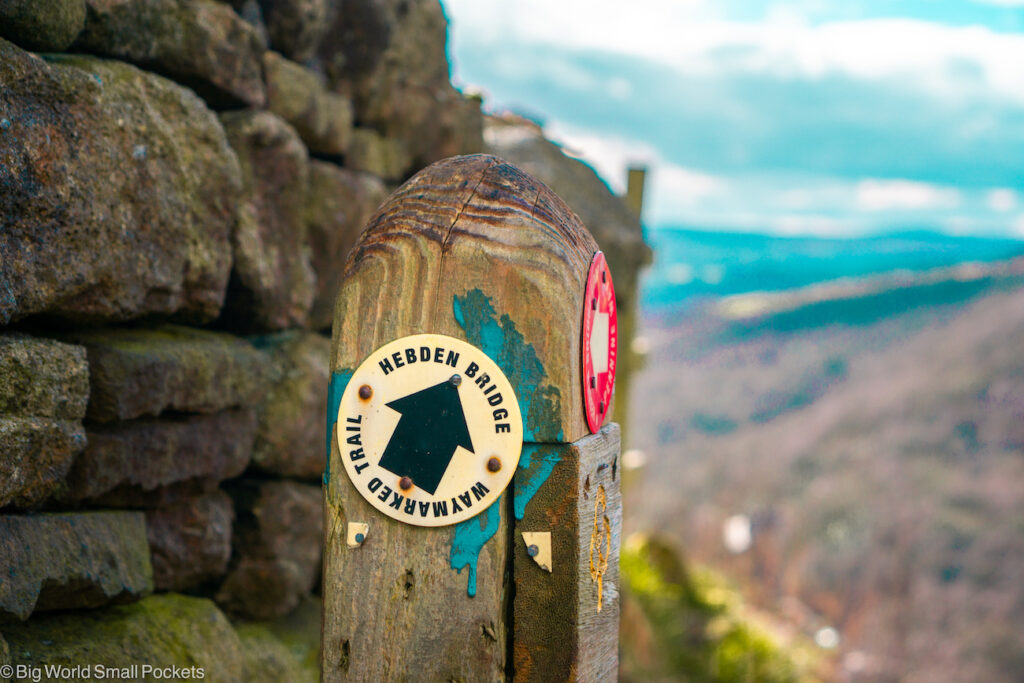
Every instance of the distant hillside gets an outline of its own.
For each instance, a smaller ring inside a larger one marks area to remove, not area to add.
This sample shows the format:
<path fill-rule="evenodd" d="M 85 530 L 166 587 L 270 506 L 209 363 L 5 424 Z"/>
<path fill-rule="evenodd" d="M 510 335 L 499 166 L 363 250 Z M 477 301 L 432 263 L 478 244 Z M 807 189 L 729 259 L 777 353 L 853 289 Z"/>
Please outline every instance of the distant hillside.
<path fill-rule="evenodd" d="M 987 263 L 1007 260 L 1024 255 L 1024 240 L 959 237 L 921 231 L 847 239 L 827 239 L 710 232 L 675 229 L 650 230 L 647 237 L 655 251 L 655 261 L 644 277 L 642 303 L 650 311 L 666 312 L 706 299 L 758 291 L 774 292 L 806 287 L 829 281 L 856 279 L 887 273 L 901 272 L 907 275 L 967 263 Z"/>
<path fill-rule="evenodd" d="M 816 650 L 811 642 L 751 608 L 726 582 L 707 568 L 690 566 L 671 544 L 658 537 L 635 534 L 625 541 L 621 554 L 622 582 L 622 622 L 620 632 L 620 680 L 624 683 L 679 680 L 691 683 L 745 683 L 752 680 L 761 683 L 797 683 L 820 680 L 829 676 L 832 669 L 832 660 Z"/>
<path fill-rule="evenodd" d="M 652 351 L 634 387 L 630 429 L 634 444 L 648 454 L 648 466 L 627 475 L 626 521 L 633 530 L 655 528 L 679 540 L 694 559 L 727 570 L 759 605 L 776 611 L 810 634 L 827 625 L 839 629 L 844 677 L 850 680 L 1015 681 L 1024 669 L 1024 429 L 1024 289 L 1018 264 L 995 265 L 980 278 L 936 277 L 937 270 L 902 283 L 855 281 L 830 293 L 808 288 L 761 300 L 746 313 L 717 298 L 682 313 L 649 315 L 645 332 Z M 748 521 L 752 536 L 750 548 L 732 555 L 723 545 L 723 523 L 732 515 Z"/>

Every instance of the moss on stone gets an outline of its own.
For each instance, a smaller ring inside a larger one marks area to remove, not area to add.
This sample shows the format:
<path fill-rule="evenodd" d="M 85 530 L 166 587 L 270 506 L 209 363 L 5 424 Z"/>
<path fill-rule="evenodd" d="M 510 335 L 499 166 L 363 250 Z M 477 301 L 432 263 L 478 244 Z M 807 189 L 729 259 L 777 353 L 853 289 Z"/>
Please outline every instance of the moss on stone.
<path fill-rule="evenodd" d="M 268 108 L 293 126 L 311 152 L 322 155 L 335 156 L 343 155 L 347 149 L 352 128 L 353 114 L 351 103 L 346 97 L 327 91 L 321 76 L 312 70 L 289 60 L 274 52 L 266 52 L 263 61 L 267 88 Z"/>
<path fill-rule="evenodd" d="M 85 0 L 4 0 L 0 5 L 0 35 L 27 49 L 37 51 L 62 51 L 72 43 L 84 26 L 86 11 Z"/>
<path fill-rule="evenodd" d="M 261 58 L 266 46 L 260 31 L 240 17 L 228 4 L 212 0 L 119 0 L 115 2 L 87 0 L 90 9 L 84 29 L 75 44 L 76 51 L 84 51 L 124 60 L 164 74 L 181 82 L 196 91 L 215 107 L 262 106 L 265 100 L 261 68 Z"/>
<path fill-rule="evenodd" d="M 49 664 L 62 665 L 101 664 L 117 668 L 135 664 L 159 667 L 200 667 L 204 669 L 204 680 L 216 683 L 246 681 L 245 659 L 240 639 L 224 615 L 209 600 L 173 594 L 151 596 L 137 603 L 84 613 L 42 616 L 25 623 L 3 628 L 10 647 L 13 663 L 36 665 Z"/>
<path fill-rule="evenodd" d="M 102 330 L 77 333 L 69 337 L 86 347 L 89 356 L 91 377 L 88 415 L 90 419 L 106 422 L 159 414 L 166 410 L 207 413 L 233 407 L 257 405 L 265 393 L 267 357 L 243 340 L 228 334 L 172 325 L 163 325 L 155 328 Z"/>
<path fill-rule="evenodd" d="M 315 333 L 303 332 L 287 332 L 253 338 L 252 342 L 268 354 L 270 369 L 267 395 L 259 411 L 259 425 L 253 449 L 253 464 L 264 472 L 310 480 L 319 481 L 323 468 L 322 445 L 325 439 L 326 405 L 330 343 L 327 338 Z"/>
<path fill-rule="evenodd" d="M 84 417 L 88 393 L 88 366 L 84 348 L 46 339 L 38 339 L 20 334 L 0 334 L 0 415 L 7 414 L 28 417 L 38 417 L 76 420 Z"/>
<path fill-rule="evenodd" d="M 278 683 L 282 681 L 316 681 L 320 671 L 304 671 L 290 650 L 262 624 L 256 623 L 240 624 L 236 629 L 241 643 L 245 669 L 245 680 L 249 683 Z"/>
<path fill-rule="evenodd" d="M 2 634 L 0 634 L 0 667 L 11 664 L 11 658 L 9 646 Z M 11 679 L 0 674 L 0 683 L 6 683 Z"/>
<path fill-rule="evenodd" d="M 353 130 L 346 157 L 346 164 L 352 169 L 369 173 L 391 181 L 398 181 L 411 165 L 410 157 L 403 142 L 397 139 L 384 137 L 373 129 L 362 127 L 358 127 Z"/>
<path fill-rule="evenodd" d="M 320 671 L 321 625 L 322 603 L 320 598 L 313 596 L 304 596 L 300 601 L 298 606 L 285 616 L 266 623 L 266 627 L 285 645 L 298 662 L 307 680 L 317 680 Z"/>

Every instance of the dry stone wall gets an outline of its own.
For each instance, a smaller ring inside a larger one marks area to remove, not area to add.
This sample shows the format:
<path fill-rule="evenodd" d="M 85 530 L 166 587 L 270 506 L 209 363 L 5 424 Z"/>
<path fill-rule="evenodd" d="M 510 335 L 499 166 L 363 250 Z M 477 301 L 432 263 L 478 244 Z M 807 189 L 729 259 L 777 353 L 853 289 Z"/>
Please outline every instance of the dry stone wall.
<path fill-rule="evenodd" d="M 482 151 L 480 101 L 465 98 L 450 85 L 445 57 L 446 23 L 438 0 L 399 2 L 320 0 L 13 0 L 0 3 L 0 645 L 0 663 L 201 663 L 209 680 L 316 680 L 315 658 L 294 653 L 314 649 L 319 626 L 275 627 L 277 618 L 317 622 L 322 527 L 321 497 L 330 322 L 344 260 L 370 214 L 399 180 L 441 156 Z M 312 644 L 287 643 L 283 633 L 303 633 Z"/>
<path fill-rule="evenodd" d="M 7 0 L 0 3 L 0 664 L 196 664 L 214 681 L 316 680 L 322 523 L 321 498 L 330 323 L 345 258 L 371 214 L 395 184 L 432 160 L 484 150 L 481 102 L 452 88 L 445 49 L 447 22 L 438 0 Z M 606 230 L 613 250 L 643 250 L 638 222 L 627 221 Z M 614 200 L 600 183 L 601 201 Z M 616 263 L 643 261 L 625 254 Z"/>

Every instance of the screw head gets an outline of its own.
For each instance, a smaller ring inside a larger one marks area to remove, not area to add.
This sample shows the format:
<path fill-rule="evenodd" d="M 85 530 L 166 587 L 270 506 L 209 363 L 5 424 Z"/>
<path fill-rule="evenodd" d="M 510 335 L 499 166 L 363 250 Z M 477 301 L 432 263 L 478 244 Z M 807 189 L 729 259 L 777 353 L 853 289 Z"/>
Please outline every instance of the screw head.
<path fill-rule="evenodd" d="M 354 538 L 356 542 L 360 544 L 364 542 L 365 538 L 364 534 L 360 533 L 357 533 Z"/>
<path fill-rule="evenodd" d="M 539 550 L 538 545 L 532 544 L 527 547 L 527 552 L 530 557 L 535 557 L 539 554 Z"/>
<path fill-rule="evenodd" d="M 372 388 L 368 385 L 365 384 L 359 387 L 358 393 L 359 397 L 364 400 L 367 400 L 371 398 L 373 394 Z"/>
<path fill-rule="evenodd" d="M 487 462 L 487 467 L 488 471 L 493 473 L 498 472 L 501 468 L 501 462 L 499 458 L 495 457 L 491 457 Z"/>
<path fill-rule="evenodd" d="M 457 387 L 461 384 L 462 380 L 461 376 L 458 374 L 453 374 L 449 379 L 449 383 L 453 386 Z"/>
<path fill-rule="evenodd" d="M 403 491 L 407 491 L 413 487 L 413 480 L 407 476 L 402 476 L 399 481 L 399 486 Z"/>

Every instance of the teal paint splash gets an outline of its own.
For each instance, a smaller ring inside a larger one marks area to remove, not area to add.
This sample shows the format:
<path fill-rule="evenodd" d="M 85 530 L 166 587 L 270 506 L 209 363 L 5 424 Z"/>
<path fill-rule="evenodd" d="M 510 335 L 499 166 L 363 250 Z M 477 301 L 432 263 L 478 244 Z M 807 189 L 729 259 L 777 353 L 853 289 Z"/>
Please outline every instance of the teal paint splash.
<path fill-rule="evenodd" d="M 515 388 L 524 423 L 524 442 L 562 442 L 560 393 L 558 388 L 541 383 L 547 375 L 532 345 L 526 342 L 510 317 L 503 313 L 499 319 L 490 299 L 479 289 L 473 289 L 464 296 L 453 296 L 453 309 L 455 320 L 463 329 L 469 342 L 481 349 L 499 365 Z"/>
<path fill-rule="evenodd" d="M 524 518 L 526 506 L 541 487 L 547 480 L 561 459 L 558 446 L 548 446 L 537 444 L 525 444 L 514 480 L 513 508 L 515 519 L 520 520 Z"/>
<path fill-rule="evenodd" d="M 485 545 L 496 533 L 499 527 L 501 515 L 501 504 L 504 493 L 495 502 L 482 513 L 456 525 L 450 555 L 450 566 L 460 574 L 463 568 L 468 567 L 467 594 L 471 597 L 475 597 L 477 586 L 477 566 L 480 553 Z"/>
<path fill-rule="evenodd" d="M 332 373 L 328 389 L 326 427 L 326 463 L 323 478 L 324 485 L 330 485 L 330 457 L 332 436 L 336 423 L 341 400 L 345 390 L 354 373 L 349 370 L 343 370 Z"/>
<path fill-rule="evenodd" d="M 542 383 L 547 374 L 532 345 L 527 343 L 508 314 L 498 317 L 491 301 L 480 289 L 474 289 L 461 296 L 453 296 L 453 312 L 456 321 L 464 331 L 469 342 L 479 348 L 498 364 L 515 388 L 524 423 L 524 449 L 513 487 L 514 512 L 517 519 L 522 519 L 526 505 L 547 479 L 559 460 L 558 452 L 553 449 L 534 459 L 533 454 L 539 448 L 530 442 L 545 441 L 562 442 L 560 393 L 557 388 Z M 469 567 L 467 590 L 469 596 L 475 596 L 478 558 L 484 546 L 497 532 L 500 522 L 500 504 L 504 494 L 481 515 L 456 525 L 451 551 L 450 566 L 460 573 L 463 567 Z"/>

